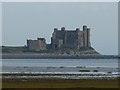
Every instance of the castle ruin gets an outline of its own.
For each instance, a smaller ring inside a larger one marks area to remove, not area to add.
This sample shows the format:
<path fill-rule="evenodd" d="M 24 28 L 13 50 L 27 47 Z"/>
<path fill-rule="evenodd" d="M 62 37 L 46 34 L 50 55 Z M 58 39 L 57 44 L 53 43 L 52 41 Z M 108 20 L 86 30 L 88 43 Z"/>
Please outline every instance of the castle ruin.
<path fill-rule="evenodd" d="M 81 48 L 82 47 L 91 47 L 90 40 L 90 28 L 86 27 L 88 26 L 83 26 L 83 31 L 80 31 L 80 28 L 76 28 L 76 30 L 66 30 L 65 27 L 62 27 L 61 30 L 59 30 L 56 28 L 54 28 L 54 31 L 51 38 L 51 44 L 46 44 L 46 40 L 43 38 L 39 38 L 36 40 L 27 40 L 27 46 L 29 50 L 37 51 L 49 49 L 55 50 L 66 49 L 76 49 L 76 50 Z"/>

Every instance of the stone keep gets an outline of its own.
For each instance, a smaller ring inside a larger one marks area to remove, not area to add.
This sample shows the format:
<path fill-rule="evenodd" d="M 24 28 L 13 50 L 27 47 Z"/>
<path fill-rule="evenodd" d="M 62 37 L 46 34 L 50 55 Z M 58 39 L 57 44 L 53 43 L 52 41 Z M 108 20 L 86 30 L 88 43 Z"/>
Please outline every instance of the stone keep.
<path fill-rule="evenodd" d="M 56 28 L 54 28 L 54 31 L 51 38 L 51 45 L 53 49 L 60 49 L 64 48 L 73 49 L 79 49 L 81 47 L 91 47 L 90 40 L 90 28 L 87 28 L 87 26 L 83 26 L 83 31 L 79 31 L 81 30 L 78 28 L 75 29 L 77 30 L 65 30 L 65 27 L 62 27 L 61 30 L 59 30 Z"/>

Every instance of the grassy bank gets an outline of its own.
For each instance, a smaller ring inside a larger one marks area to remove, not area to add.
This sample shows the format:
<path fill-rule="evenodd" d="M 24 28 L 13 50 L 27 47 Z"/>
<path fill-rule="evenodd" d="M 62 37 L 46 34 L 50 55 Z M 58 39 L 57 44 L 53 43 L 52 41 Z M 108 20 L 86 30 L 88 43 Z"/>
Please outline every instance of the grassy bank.
<path fill-rule="evenodd" d="M 45 78 L 47 79 L 37 78 L 29 79 L 25 79 L 19 78 L 21 79 L 3 79 L 2 82 L 3 82 L 2 84 L 3 88 L 118 88 L 118 79 L 49 79 Z"/>

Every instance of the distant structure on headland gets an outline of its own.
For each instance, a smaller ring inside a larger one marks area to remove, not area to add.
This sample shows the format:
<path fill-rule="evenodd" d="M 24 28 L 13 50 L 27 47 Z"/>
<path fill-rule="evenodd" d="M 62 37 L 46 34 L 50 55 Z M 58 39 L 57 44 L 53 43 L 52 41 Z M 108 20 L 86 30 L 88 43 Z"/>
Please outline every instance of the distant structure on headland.
<path fill-rule="evenodd" d="M 91 47 L 90 38 L 90 28 L 86 27 L 88 26 L 83 26 L 83 31 L 80 31 L 80 28 L 76 28 L 76 30 L 66 30 L 65 27 L 62 27 L 61 30 L 59 30 L 56 28 L 54 28 L 54 31 L 51 38 L 51 44 L 46 44 L 46 42 L 45 38 L 37 38 L 37 40 L 27 40 L 27 46 L 29 50 L 37 51 L 50 49 L 54 50 L 69 49 L 76 49 L 76 50 L 81 48 L 82 47 Z"/>

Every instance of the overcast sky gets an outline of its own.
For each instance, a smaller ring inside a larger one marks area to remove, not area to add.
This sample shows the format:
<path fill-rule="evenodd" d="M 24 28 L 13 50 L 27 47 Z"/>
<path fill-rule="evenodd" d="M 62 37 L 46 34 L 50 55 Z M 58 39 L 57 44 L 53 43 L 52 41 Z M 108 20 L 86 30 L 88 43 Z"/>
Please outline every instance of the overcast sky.
<path fill-rule="evenodd" d="M 15 3 L 3 3 L 2 10 L 2 24 L 3 45 L 11 46 L 15 46 L 26 45 L 26 39 L 36 39 L 37 37 L 41 37 L 46 38 L 47 43 L 50 43 L 50 39 L 54 28 L 58 28 L 59 30 L 63 25 L 68 31 L 69 29 L 73 30 L 79 26 L 82 31 L 82 26 L 85 25 L 89 25 L 87 26 L 91 28 L 91 44 L 96 50 L 102 54 L 118 54 L 118 9 L 117 2 L 90 2 L 75 2 L 77 3 L 69 2 L 64 3 L 56 2 L 47 3 L 39 2 L 35 3 L 31 2 L 25 2 L 17 3 L 13 2 Z"/>

